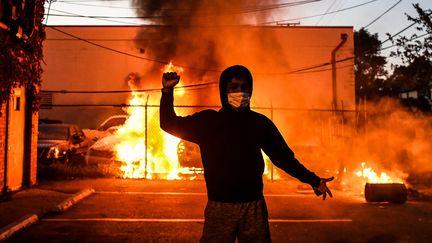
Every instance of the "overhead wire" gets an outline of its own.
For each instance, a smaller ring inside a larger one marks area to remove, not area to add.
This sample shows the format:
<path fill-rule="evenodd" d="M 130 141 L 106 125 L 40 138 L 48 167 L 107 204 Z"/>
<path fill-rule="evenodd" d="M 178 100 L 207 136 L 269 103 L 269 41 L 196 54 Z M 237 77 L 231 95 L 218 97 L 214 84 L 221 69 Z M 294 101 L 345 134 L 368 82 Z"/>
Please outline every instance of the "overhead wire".
<path fill-rule="evenodd" d="M 69 15 L 51 14 L 46 14 L 47 18 L 48 16 L 63 17 L 75 17 L 86 18 L 95 19 L 101 21 L 111 22 L 118 23 L 133 25 L 137 25 L 137 23 L 127 22 L 118 20 L 114 20 L 111 18 L 105 19 L 107 18 L 102 18 L 89 16 L 81 15 L 65 11 L 61 10 L 53 9 L 52 10 L 57 12 L 64 13 L 68 14 Z"/>
<path fill-rule="evenodd" d="M 227 15 L 244 14 L 248 13 L 265 11 L 295 6 L 307 4 L 315 2 L 322 1 L 323 0 L 303 0 L 303 1 L 284 3 L 265 5 L 258 5 L 247 7 L 240 8 L 236 9 L 217 9 L 217 11 L 200 11 L 194 13 L 193 17 L 207 16 L 206 17 L 214 15 L 218 16 L 219 15 Z M 169 18 L 176 17 L 191 16 L 188 9 L 185 9 L 186 13 L 179 15 L 157 15 L 135 16 L 111 16 L 91 15 L 87 15 L 73 14 L 65 15 L 51 14 L 51 16 L 68 17 L 77 17 L 99 19 L 97 18 L 108 19 L 112 18 L 119 19 L 152 19 Z M 56 10 L 60 12 L 60 10 Z"/>
<path fill-rule="evenodd" d="M 325 12 L 325 14 L 327 14 L 336 2 L 338 0 L 333 0 L 333 1 L 330 5 Z M 318 25 L 324 17 L 326 15 L 322 15 L 315 25 Z"/>
<path fill-rule="evenodd" d="M 408 40 L 408 41 L 412 41 L 423 37 L 427 35 L 432 35 L 429 33 L 425 33 L 419 36 L 417 36 Z M 380 51 L 383 50 L 385 50 L 396 46 L 398 45 L 394 44 L 389 46 L 381 48 Z"/>
<path fill-rule="evenodd" d="M 355 5 L 345 8 L 329 12 L 328 13 L 318 14 L 307 16 L 294 18 L 283 20 L 270 21 L 261 23 L 262 25 L 275 24 L 284 23 L 282 22 L 287 22 L 295 20 L 300 20 L 305 19 L 318 17 L 324 15 L 332 14 L 335 13 L 349 10 L 366 5 L 376 1 L 378 0 L 372 0 L 370 1 Z"/>
<path fill-rule="evenodd" d="M 362 28 L 366 29 L 371 25 L 381 18 L 382 17 L 387 13 L 390 11 L 400 3 L 403 1 L 401 0 L 400 0 L 397 2 L 388 9 L 385 11 L 380 15 L 368 24 Z"/>
<path fill-rule="evenodd" d="M 151 92 L 160 92 L 161 88 L 150 88 L 152 89 L 148 89 L 126 90 L 75 90 L 39 90 L 42 92 L 51 93 L 72 94 L 98 94 L 119 93 L 129 93 L 136 92 L 134 93 Z M 179 86 L 177 86 L 173 89 L 183 89 L 196 88 L 205 86 L 209 86 L 219 84 L 216 82 L 207 82 L 205 83 L 194 84 Z"/>
<path fill-rule="evenodd" d="M 346 1 L 347 0 L 340 0 L 340 2 L 337 2 L 337 3 L 335 7 L 335 11 L 338 11 L 339 10 L 345 5 Z M 329 23 L 334 17 L 338 15 L 339 12 L 336 12 L 336 13 L 329 16 L 329 17 L 325 19 L 323 24 L 326 25 L 326 23 Z"/>
<path fill-rule="evenodd" d="M 47 27 L 64 34 L 73 38 L 104 49 L 121 54 L 135 58 L 166 65 L 169 64 L 169 61 L 150 58 L 140 56 L 111 48 L 77 36 L 59 29 L 59 28 L 52 26 L 47 26 Z M 331 65 L 331 62 L 328 62 L 316 65 L 297 69 L 286 72 L 270 73 L 263 73 L 259 72 L 255 74 L 262 75 L 285 75 L 316 68 L 328 65 Z M 185 69 L 201 71 L 214 72 L 222 72 L 222 69 L 214 69 L 199 67 L 195 67 L 184 65 L 178 65 Z M 352 57 L 338 61 L 336 62 L 346 61 L 354 58 Z"/>

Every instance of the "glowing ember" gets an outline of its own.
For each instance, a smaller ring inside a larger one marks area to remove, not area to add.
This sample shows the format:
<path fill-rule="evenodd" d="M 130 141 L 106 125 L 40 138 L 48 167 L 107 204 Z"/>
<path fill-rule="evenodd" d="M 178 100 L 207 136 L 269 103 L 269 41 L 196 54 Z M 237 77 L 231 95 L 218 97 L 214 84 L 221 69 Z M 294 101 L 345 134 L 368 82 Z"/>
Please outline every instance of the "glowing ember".
<path fill-rule="evenodd" d="M 402 179 L 399 178 L 395 176 L 390 177 L 387 173 L 383 172 L 379 174 L 375 172 L 372 168 L 368 167 L 368 168 L 365 167 L 366 163 L 362 162 L 361 164 L 362 170 L 356 172 L 356 175 L 362 178 L 368 183 L 402 183 Z"/>
<path fill-rule="evenodd" d="M 130 106 L 127 110 L 129 117 L 125 123 L 115 134 L 120 142 L 115 145 L 115 149 L 116 159 L 124 163 L 120 168 L 123 173 L 122 178 L 142 178 L 153 179 L 156 173 L 161 178 L 170 180 L 175 179 L 180 179 L 177 173 L 186 171 L 189 168 L 180 168 L 177 155 L 177 147 L 180 139 L 159 130 L 157 134 L 153 133 L 151 139 L 146 141 L 146 119 L 149 126 L 159 123 L 156 109 L 148 110 L 145 107 L 149 98 L 145 94 L 134 91 L 138 88 L 131 86 L 132 96 L 129 102 Z M 170 63 L 161 71 L 166 72 L 176 72 L 180 74 L 184 69 L 177 67 Z M 183 92 L 176 92 L 175 96 L 181 96 Z"/>

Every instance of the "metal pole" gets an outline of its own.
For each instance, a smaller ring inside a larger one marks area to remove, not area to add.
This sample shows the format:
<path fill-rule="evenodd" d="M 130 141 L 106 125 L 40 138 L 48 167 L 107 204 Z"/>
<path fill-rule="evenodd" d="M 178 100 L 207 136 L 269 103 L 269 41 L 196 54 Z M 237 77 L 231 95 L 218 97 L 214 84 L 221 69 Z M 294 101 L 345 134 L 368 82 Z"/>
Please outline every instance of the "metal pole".
<path fill-rule="evenodd" d="M 148 157 L 148 148 L 147 150 L 148 142 L 148 105 L 149 95 L 147 95 L 147 97 L 145 105 L 145 179 L 147 179 L 147 175 Z"/>
<path fill-rule="evenodd" d="M 337 85 L 336 66 L 336 52 L 344 45 L 347 40 L 348 36 L 346 33 L 342 33 L 340 37 L 341 38 L 341 42 L 336 46 L 334 50 L 332 50 L 331 54 L 332 74 L 332 88 L 333 94 L 332 101 L 333 107 L 337 112 Z"/>

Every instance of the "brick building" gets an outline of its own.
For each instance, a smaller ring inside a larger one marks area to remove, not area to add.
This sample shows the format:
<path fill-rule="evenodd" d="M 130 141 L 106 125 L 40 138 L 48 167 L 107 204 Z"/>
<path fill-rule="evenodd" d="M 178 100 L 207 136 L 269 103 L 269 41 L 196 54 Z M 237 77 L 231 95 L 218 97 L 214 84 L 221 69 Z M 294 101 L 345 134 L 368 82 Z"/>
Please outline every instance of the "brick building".
<path fill-rule="evenodd" d="M 41 67 L 40 62 L 42 55 L 42 43 L 45 33 L 41 22 L 43 17 L 44 9 L 42 0 L 30 1 L 0 1 L 0 8 L 0 133 L 0 192 L 2 196 L 10 191 L 14 191 L 36 184 L 37 162 L 37 123 L 38 119 L 37 106 L 37 94 L 40 84 Z"/>

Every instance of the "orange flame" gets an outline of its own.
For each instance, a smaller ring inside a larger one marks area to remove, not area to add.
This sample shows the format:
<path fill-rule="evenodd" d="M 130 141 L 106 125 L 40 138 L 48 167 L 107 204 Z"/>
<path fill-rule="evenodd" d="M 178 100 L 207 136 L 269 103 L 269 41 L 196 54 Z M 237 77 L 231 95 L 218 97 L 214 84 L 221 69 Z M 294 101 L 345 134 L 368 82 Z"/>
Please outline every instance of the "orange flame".
<path fill-rule="evenodd" d="M 356 172 L 355 174 L 359 177 L 363 178 L 367 183 L 403 183 L 402 179 L 395 175 L 390 176 L 390 175 L 385 172 L 382 172 L 379 174 L 369 167 L 365 167 L 366 163 L 367 162 L 362 162 L 361 164 L 362 170 Z"/>
<path fill-rule="evenodd" d="M 146 140 L 149 135 L 146 130 L 146 119 L 149 125 L 158 123 L 157 111 L 146 109 L 148 98 L 145 94 L 133 91 L 136 90 L 132 87 L 132 96 L 129 102 L 130 106 L 127 110 L 129 117 L 125 123 L 115 134 L 119 139 L 119 143 L 115 145 L 116 160 L 124 162 L 120 169 L 123 173 L 122 178 L 142 178 L 153 179 L 155 175 L 160 175 L 162 179 L 180 179 L 178 173 L 186 168 L 180 168 L 177 156 L 177 146 L 180 139 L 171 135 L 158 130 L 157 134 L 152 133 L 152 136 L 158 135 L 154 138 Z M 171 62 L 163 68 L 162 72 L 176 72 L 180 74 L 184 70 L 180 67 L 176 67 Z M 176 92 L 175 96 L 181 96 L 183 92 Z"/>

